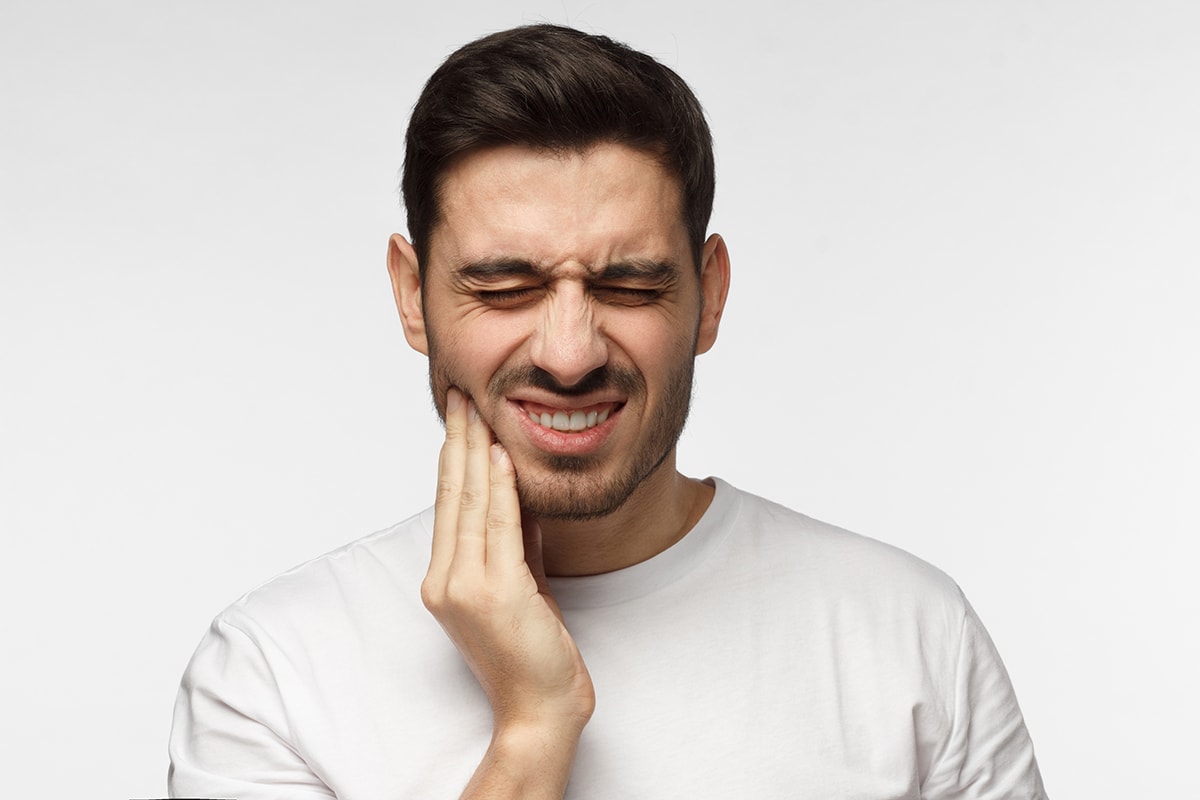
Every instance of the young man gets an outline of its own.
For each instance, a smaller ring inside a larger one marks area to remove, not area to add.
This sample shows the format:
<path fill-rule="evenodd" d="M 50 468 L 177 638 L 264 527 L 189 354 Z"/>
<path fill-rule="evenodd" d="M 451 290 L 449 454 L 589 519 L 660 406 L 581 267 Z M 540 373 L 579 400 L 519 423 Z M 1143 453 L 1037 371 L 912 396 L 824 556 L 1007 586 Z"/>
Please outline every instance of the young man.
<path fill-rule="evenodd" d="M 677 75 L 648 57 L 609 40 L 558 27 L 537 25 L 492 35 L 459 50 L 430 78 L 409 123 L 403 188 L 411 238 L 392 237 L 388 264 L 406 339 L 429 357 L 432 392 L 446 428 L 433 509 L 298 568 L 251 593 L 218 617 L 184 676 L 172 738 L 171 792 L 189 796 L 276 797 L 629 797 L 1044 798 L 1033 751 L 1007 676 L 983 628 L 952 581 L 917 559 L 738 491 L 717 479 L 695 481 L 676 472 L 675 446 L 687 414 L 694 358 L 715 342 L 729 283 L 729 255 L 719 235 L 705 237 L 714 186 L 710 135 L 698 102 Z"/>

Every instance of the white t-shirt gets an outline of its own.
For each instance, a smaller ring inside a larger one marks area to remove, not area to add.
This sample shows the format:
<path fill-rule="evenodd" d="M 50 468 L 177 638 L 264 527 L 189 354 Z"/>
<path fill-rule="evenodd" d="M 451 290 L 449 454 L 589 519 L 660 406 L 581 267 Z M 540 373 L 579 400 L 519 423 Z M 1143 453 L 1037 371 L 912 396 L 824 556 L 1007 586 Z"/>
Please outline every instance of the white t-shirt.
<path fill-rule="evenodd" d="M 697 526 L 670 550 L 631 568 L 594 576 L 550 580 L 595 685 L 597 708 L 581 739 L 567 798 L 827 798 L 834 800 L 921 798 L 1045 798 L 1033 750 L 1007 675 L 989 637 L 956 585 L 942 573 L 902 551 L 818 522 L 717 481 L 713 502 Z M 418 595 L 428 561 L 433 513 L 429 511 L 298 567 L 244 596 L 216 619 L 186 670 L 177 704 L 170 744 L 172 796 L 366 800 L 458 797 L 485 752 L 491 733 L 491 710 L 477 682 Z"/>

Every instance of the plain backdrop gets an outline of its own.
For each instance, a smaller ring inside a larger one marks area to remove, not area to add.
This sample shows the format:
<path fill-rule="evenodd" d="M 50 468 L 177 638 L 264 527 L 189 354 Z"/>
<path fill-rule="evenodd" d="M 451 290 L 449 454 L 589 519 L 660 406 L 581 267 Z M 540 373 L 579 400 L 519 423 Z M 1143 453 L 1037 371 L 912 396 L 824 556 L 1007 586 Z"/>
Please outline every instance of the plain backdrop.
<path fill-rule="evenodd" d="M 1194 791 L 1198 665 L 1196 549 L 1200 487 L 1200 241 L 1200 6 L 1183 0 L 997 1 L 591 2 L 68 2 L 7 0 L 0 10 L 0 709 L 7 796 L 155 797 L 165 793 L 166 741 L 178 679 L 210 618 L 242 593 L 285 569 L 429 505 L 440 431 L 427 396 L 425 362 L 403 342 L 383 264 L 387 236 L 405 225 L 396 192 L 407 115 L 425 78 L 452 49 L 484 33 L 528 22 L 555 21 L 610 35 L 656 55 L 692 83 L 712 119 L 720 175 L 712 229 L 725 234 L 733 257 L 732 291 L 720 341 L 698 364 L 695 405 L 680 451 L 685 473 L 721 477 L 815 516 L 906 548 L 947 571 L 964 587 L 1006 658 L 1053 797 L 1181 798 Z"/>

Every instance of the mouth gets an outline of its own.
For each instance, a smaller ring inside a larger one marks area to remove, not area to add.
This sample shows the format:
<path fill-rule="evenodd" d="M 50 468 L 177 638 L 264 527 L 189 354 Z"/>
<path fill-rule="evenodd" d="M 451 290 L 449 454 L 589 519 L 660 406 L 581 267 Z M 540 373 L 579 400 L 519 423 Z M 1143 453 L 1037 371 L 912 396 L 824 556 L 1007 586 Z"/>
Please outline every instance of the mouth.
<path fill-rule="evenodd" d="M 619 409 L 622 403 L 612 402 L 601 403 L 575 408 L 553 407 L 528 401 L 519 403 L 522 410 L 532 422 L 544 429 L 552 430 L 564 433 L 579 432 L 591 429 L 604 423 L 610 415 Z"/>

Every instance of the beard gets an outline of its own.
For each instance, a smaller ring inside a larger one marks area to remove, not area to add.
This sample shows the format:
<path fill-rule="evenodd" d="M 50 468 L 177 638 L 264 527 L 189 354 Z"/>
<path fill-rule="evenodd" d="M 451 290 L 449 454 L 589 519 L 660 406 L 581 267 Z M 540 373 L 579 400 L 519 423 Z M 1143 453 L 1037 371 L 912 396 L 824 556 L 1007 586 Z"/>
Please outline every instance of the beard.
<path fill-rule="evenodd" d="M 555 520 L 582 521 L 605 517 L 617 511 L 646 479 L 656 471 L 673 452 L 686 423 L 691 401 L 694 371 L 694 346 L 691 352 L 683 352 L 666 379 L 661 400 L 645 424 L 632 452 L 614 473 L 604 467 L 622 454 L 570 456 L 534 452 L 533 463 L 520 463 L 514 458 L 520 507 L 524 513 Z M 548 372 L 530 364 L 499 369 L 487 385 L 488 409 L 477 403 L 481 415 L 494 430 L 494 421 L 488 418 L 491 409 L 503 408 L 511 391 L 520 387 L 536 387 L 567 399 L 604 389 L 616 389 L 627 397 L 625 408 L 633 401 L 641 400 L 643 409 L 648 396 L 645 379 L 637 369 L 606 363 L 572 386 L 561 386 Z M 444 401 L 450 385 L 468 393 L 459 374 L 437 356 L 438 350 L 430 336 L 429 359 L 430 385 L 438 415 L 444 420 Z"/>

